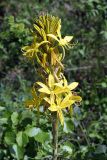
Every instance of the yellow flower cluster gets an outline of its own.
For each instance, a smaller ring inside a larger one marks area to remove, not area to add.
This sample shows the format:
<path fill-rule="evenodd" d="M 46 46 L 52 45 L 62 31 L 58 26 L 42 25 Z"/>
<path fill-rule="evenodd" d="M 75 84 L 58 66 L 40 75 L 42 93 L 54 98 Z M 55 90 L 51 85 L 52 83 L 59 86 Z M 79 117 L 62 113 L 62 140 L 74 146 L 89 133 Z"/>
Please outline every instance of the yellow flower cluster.
<path fill-rule="evenodd" d="M 49 107 L 48 109 L 53 112 L 53 111 L 57 111 L 61 124 L 63 125 L 64 121 L 63 115 L 62 113 L 62 109 L 68 108 L 73 106 L 71 105 L 74 104 L 76 102 L 80 102 L 82 100 L 80 96 L 77 96 L 73 95 L 73 94 L 72 90 L 76 88 L 78 85 L 78 83 L 76 82 L 74 82 L 69 85 L 68 86 L 67 82 L 65 78 L 63 82 L 61 80 L 59 83 L 55 83 L 55 80 L 51 73 L 48 78 L 48 84 L 47 86 L 44 84 L 40 82 L 37 82 L 37 83 L 41 88 L 37 91 L 44 93 L 46 97 L 44 97 L 44 100 L 48 102 L 49 103 Z"/>
<path fill-rule="evenodd" d="M 70 42 L 73 38 L 73 36 L 66 36 L 62 39 L 61 32 L 61 20 L 57 17 L 56 17 L 49 15 L 42 15 L 35 21 L 34 28 L 32 31 L 34 38 L 32 44 L 28 46 L 22 47 L 23 55 L 34 62 L 36 61 L 40 67 L 36 68 L 38 69 L 43 80 L 42 82 L 37 82 L 35 83 L 37 87 L 36 91 L 35 92 L 35 87 L 33 87 L 32 92 L 33 99 L 32 100 L 28 100 L 24 103 L 30 108 L 36 107 L 38 109 L 41 104 L 45 106 L 46 103 L 47 105 L 47 109 L 52 112 L 57 112 L 57 114 L 59 118 L 62 125 L 64 124 L 64 119 L 63 115 L 62 110 L 66 108 L 70 109 L 74 103 L 82 101 L 81 97 L 73 94 L 73 91 L 78 85 L 77 81 L 70 84 L 69 85 L 63 74 L 63 66 L 62 61 L 65 55 L 65 49 L 69 49 L 71 46 Z"/>

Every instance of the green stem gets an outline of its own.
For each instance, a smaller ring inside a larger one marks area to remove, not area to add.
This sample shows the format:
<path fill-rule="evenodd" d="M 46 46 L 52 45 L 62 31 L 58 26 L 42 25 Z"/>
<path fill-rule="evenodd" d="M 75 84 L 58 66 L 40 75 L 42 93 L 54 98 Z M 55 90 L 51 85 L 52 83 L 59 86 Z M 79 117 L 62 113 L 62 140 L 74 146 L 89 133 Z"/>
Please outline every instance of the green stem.
<path fill-rule="evenodd" d="M 53 160 L 57 160 L 58 154 L 58 125 L 57 112 L 53 112 L 52 115 L 52 127 L 53 141 Z"/>
<path fill-rule="evenodd" d="M 81 123 L 79 123 L 79 125 L 81 129 L 82 133 L 83 132 L 85 140 L 86 140 L 88 147 L 90 147 L 90 143 L 87 136 Z"/>

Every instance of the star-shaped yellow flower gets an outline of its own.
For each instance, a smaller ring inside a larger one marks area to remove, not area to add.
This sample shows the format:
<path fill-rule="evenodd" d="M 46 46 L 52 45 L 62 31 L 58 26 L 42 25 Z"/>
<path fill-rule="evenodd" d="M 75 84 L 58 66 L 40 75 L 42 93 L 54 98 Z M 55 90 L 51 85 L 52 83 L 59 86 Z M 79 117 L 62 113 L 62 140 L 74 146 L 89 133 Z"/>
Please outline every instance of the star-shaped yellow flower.
<path fill-rule="evenodd" d="M 30 59 L 34 58 L 34 55 L 37 59 L 38 60 L 37 52 L 38 53 L 41 51 L 39 49 L 41 45 L 46 44 L 44 43 L 49 43 L 49 41 L 43 41 L 39 43 L 36 42 L 36 38 L 35 37 L 33 42 L 30 46 L 26 46 L 22 47 L 22 51 L 25 53 L 23 55 Z"/>
<path fill-rule="evenodd" d="M 55 88 L 55 93 L 58 94 L 64 93 L 65 92 L 69 92 L 73 90 L 78 86 L 78 82 L 72 82 L 72 83 L 68 85 L 68 83 L 65 77 L 63 75 L 64 78 L 62 79 L 64 80 L 59 83 L 57 83 L 54 85 L 58 87 Z"/>
<path fill-rule="evenodd" d="M 45 97 L 44 100 L 48 102 L 50 105 L 50 107 L 48 109 L 53 112 L 55 112 L 55 110 L 58 114 L 58 116 L 62 125 L 64 124 L 64 119 L 62 111 L 64 109 L 71 106 L 71 105 L 75 103 L 75 100 L 70 99 L 70 95 L 67 95 L 63 100 L 61 97 L 57 96 L 56 99 L 56 104 L 55 102 L 51 103 L 51 100 L 49 98 Z"/>
<path fill-rule="evenodd" d="M 50 94 L 54 91 L 54 87 L 55 81 L 53 76 L 51 75 L 53 74 L 49 74 L 48 81 L 48 86 L 41 82 L 36 82 L 38 85 L 42 87 L 42 89 L 41 87 L 38 91 L 46 94 Z"/>
<path fill-rule="evenodd" d="M 67 49 L 71 48 L 71 46 L 69 42 L 73 39 L 73 36 L 66 36 L 63 38 L 62 39 L 61 33 L 60 29 L 61 31 L 61 26 L 60 22 L 57 30 L 57 36 L 53 34 L 47 34 L 47 36 L 52 38 L 58 42 L 59 46 L 61 46 L 63 50 L 63 55 L 64 53 L 63 57 L 64 59 L 65 53 L 65 49 Z"/>
<path fill-rule="evenodd" d="M 43 88 L 41 88 L 37 91 L 50 95 L 51 103 L 54 101 L 54 94 L 55 94 L 54 90 L 54 86 L 55 82 L 54 78 L 52 74 L 49 74 L 48 81 L 48 85 L 43 84 L 45 83 L 40 82 L 36 82 L 38 85 L 42 87 Z"/>

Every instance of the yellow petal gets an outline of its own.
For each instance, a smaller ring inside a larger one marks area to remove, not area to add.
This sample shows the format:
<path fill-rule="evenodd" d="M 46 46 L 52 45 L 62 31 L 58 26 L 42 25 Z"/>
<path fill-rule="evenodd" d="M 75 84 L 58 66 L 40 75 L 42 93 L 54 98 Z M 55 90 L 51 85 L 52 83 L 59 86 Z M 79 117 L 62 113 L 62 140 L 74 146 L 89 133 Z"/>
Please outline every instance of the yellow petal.
<path fill-rule="evenodd" d="M 70 42 L 73 38 L 73 36 L 65 36 L 64 39 L 65 40 L 68 42 Z"/>
<path fill-rule="evenodd" d="M 61 110 L 58 110 L 58 115 L 62 126 L 64 123 L 64 119 L 63 114 Z"/>
<path fill-rule="evenodd" d="M 78 102 L 82 101 L 82 98 L 80 96 L 76 96 L 72 95 L 70 99 L 75 100 L 73 101 Z"/>
<path fill-rule="evenodd" d="M 52 34 L 47 34 L 47 36 L 48 36 L 59 42 L 58 38 L 54 35 Z"/>
<path fill-rule="evenodd" d="M 59 94 L 64 93 L 69 91 L 69 89 L 64 87 L 60 88 L 61 87 L 57 88 L 59 87 L 55 88 L 54 92 L 55 94 Z"/>
<path fill-rule="evenodd" d="M 43 88 L 48 88 L 44 83 L 40 82 L 36 82 L 37 84 Z"/>
<path fill-rule="evenodd" d="M 43 93 L 50 94 L 50 90 L 47 88 L 40 88 L 38 91 Z"/>
<path fill-rule="evenodd" d="M 55 97 L 54 93 L 51 93 L 50 96 L 50 100 L 51 104 L 54 104 L 55 98 Z"/>
<path fill-rule="evenodd" d="M 62 97 L 56 96 L 56 97 L 56 102 L 59 107 L 62 99 L 60 98 Z"/>
<path fill-rule="evenodd" d="M 55 87 L 56 85 L 59 89 L 59 87 L 62 88 L 62 86 L 63 88 L 62 83 L 55 83 Z"/>
<path fill-rule="evenodd" d="M 51 104 L 51 102 L 49 98 L 45 97 L 44 100 L 50 104 Z"/>
<path fill-rule="evenodd" d="M 69 89 L 71 90 L 75 89 L 78 85 L 78 82 L 74 82 L 69 85 L 68 86 Z"/>
<path fill-rule="evenodd" d="M 50 74 L 48 78 L 48 84 L 50 88 L 52 88 L 54 84 L 54 78 L 52 74 Z"/>
<path fill-rule="evenodd" d="M 51 111 L 57 111 L 58 109 L 59 108 L 55 105 L 51 105 L 48 109 Z"/>
<path fill-rule="evenodd" d="M 35 82 L 43 88 L 41 88 L 37 91 L 42 92 L 48 94 L 50 94 L 50 90 L 49 89 L 46 85 L 41 82 Z"/>
<path fill-rule="evenodd" d="M 60 105 L 61 108 L 65 108 L 70 106 L 72 104 L 76 102 L 74 100 L 70 100 L 70 96 L 68 96 L 70 95 L 66 96 L 63 100 Z"/>

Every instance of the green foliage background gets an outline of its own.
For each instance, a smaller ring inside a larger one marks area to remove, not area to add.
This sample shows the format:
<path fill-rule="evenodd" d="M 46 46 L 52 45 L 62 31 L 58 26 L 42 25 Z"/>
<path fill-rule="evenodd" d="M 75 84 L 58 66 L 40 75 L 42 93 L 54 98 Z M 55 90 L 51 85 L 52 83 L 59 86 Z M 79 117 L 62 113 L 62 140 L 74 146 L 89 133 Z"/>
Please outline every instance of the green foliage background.
<path fill-rule="evenodd" d="M 10 160 L 14 159 L 23 160 L 47 160 L 52 158 L 51 139 L 52 141 L 50 118 L 45 114 L 43 114 L 42 107 L 39 117 L 39 122 L 38 119 L 38 115 L 36 111 L 30 111 L 24 107 L 23 101 L 28 97 L 31 96 L 29 93 L 32 83 L 38 78 L 31 64 L 24 59 L 22 55 L 21 48 L 23 46 L 30 43 L 32 39 L 29 28 L 31 28 L 35 18 L 42 13 L 49 13 L 58 16 L 62 19 L 62 31 L 64 35 L 73 35 L 75 41 L 79 43 L 71 50 L 66 52 L 66 57 L 64 61 L 65 67 L 65 75 L 70 82 L 75 80 L 80 83 L 79 87 L 80 95 L 84 98 L 81 107 L 75 106 L 74 108 L 74 112 L 73 116 L 65 119 L 64 129 L 60 125 L 59 132 L 59 160 L 107 160 L 107 50 L 107 0 L 38 0 L 19 0 L 21 1 L 13 0 L 1 0 L 0 5 L 0 73 L 1 77 L 0 90 L 1 95 L 0 98 L 0 160 Z"/>

